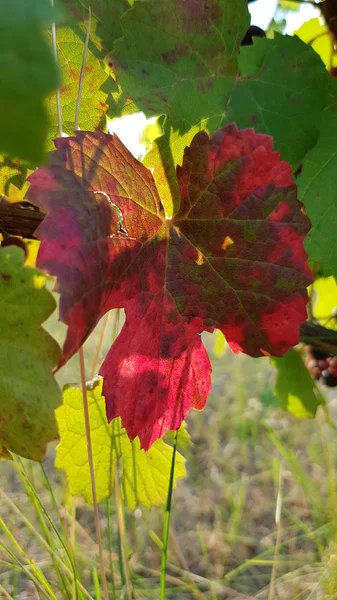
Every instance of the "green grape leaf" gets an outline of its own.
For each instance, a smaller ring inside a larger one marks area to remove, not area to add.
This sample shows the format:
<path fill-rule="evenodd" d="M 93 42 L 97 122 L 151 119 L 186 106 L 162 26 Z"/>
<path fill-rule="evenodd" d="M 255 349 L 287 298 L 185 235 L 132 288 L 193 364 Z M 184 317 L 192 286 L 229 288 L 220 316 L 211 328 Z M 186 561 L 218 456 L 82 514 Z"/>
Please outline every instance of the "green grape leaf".
<path fill-rule="evenodd" d="M 158 117 L 160 118 L 155 118 L 148 122 L 145 126 L 141 134 L 140 143 L 144 145 L 147 152 L 152 148 L 153 144 L 157 138 L 163 135 L 163 117 Z"/>
<path fill-rule="evenodd" d="M 130 508 L 133 509 L 140 503 L 147 507 L 164 504 L 166 500 L 173 448 L 158 439 L 148 452 L 140 449 L 138 437 L 131 443 L 125 430 L 121 426 L 120 418 L 116 418 L 108 424 L 105 412 L 105 400 L 102 394 L 102 379 L 99 378 L 89 386 L 87 391 L 96 488 L 98 502 L 111 495 L 117 461 L 121 460 L 121 485 L 123 496 Z M 56 414 L 61 439 L 56 451 L 56 467 L 65 470 L 71 495 L 81 494 L 87 502 L 92 503 L 92 496 L 83 410 L 82 391 L 74 387 L 66 387 L 63 396 L 63 405 L 57 409 Z M 185 477 L 185 459 L 177 452 L 175 470 L 175 479 Z"/>
<path fill-rule="evenodd" d="M 70 28 L 59 28 L 57 32 L 57 43 L 58 59 L 62 77 L 61 93 L 62 113 L 62 128 L 65 133 L 72 134 L 74 130 L 75 113 L 84 47 L 84 42 L 79 34 Z M 80 129 L 94 130 L 98 127 L 101 131 L 106 131 L 106 115 L 108 111 L 108 90 L 106 85 L 107 75 L 104 70 L 103 65 L 96 57 L 92 49 L 94 44 L 90 44 L 87 50 L 78 122 Z M 48 137 L 48 150 L 54 150 L 53 139 L 58 136 L 58 128 L 56 95 L 54 94 L 47 98 L 47 104 L 50 120 L 50 125 Z"/>
<path fill-rule="evenodd" d="M 57 88 L 59 82 L 58 71 L 52 53 L 44 36 L 43 27 L 51 23 L 55 16 L 50 0 L 13 0 L 9 2 L 2 2 L 0 6 L 0 69 L 1 75 L 0 98 L 0 151 L 12 157 L 19 158 L 37 163 L 43 161 L 48 125 L 48 119 L 44 101 L 48 94 Z"/>
<path fill-rule="evenodd" d="M 88 16 L 88 11 L 90 6 L 92 12 L 91 39 L 95 41 L 96 50 L 95 55 L 103 58 L 112 48 L 114 41 L 123 35 L 123 31 L 120 24 L 120 18 L 130 7 L 134 2 L 130 0 L 102 0 L 62 0 L 76 20 L 84 22 Z"/>
<path fill-rule="evenodd" d="M 55 299 L 45 287 L 46 279 L 41 271 L 24 266 L 24 252 L 15 246 L 0 248 L 0 444 L 2 456 L 9 451 L 34 460 L 41 460 L 44 455 L 47 443 L 57 437 L 57 429 L 54 411 L 61 401 L 61 394 L 51 370 L 59 362 L 60 350 L 57 344 L 41 326 L 56 307 Z"/>
<path fill-rule="evenodd" d="M 86 112 L 90 112 L 93 116 L 95 109 L 105 115 L 109 107 L 109 119 L 117 117 L 114 102 L 120 103 L 125 114 L 133 113 L 138 109 L 131 104 L 128 109 L 130 102 L 118 88 L 111 74 L 111 67 L 106 67 L 106 74 L 102 69 L 104 65 L 103 60 L 113 47 L 114 41 L 124 34 L 120 24 L 120 17 L 132 6 L 133 0 L 94 0 L 63 0 L 69 11 L 77 21 L 72 26 L 73 35 L 77 45 L 77 50 L 82 43 L 82 49 L 87 34 L 89 7 L 91 8 L 91 23 L 87 58 L 88 58 L 87 66 L 92 66 L 91 72 L 86 72 L 87 81 L 85 85 L 88 93 L 87 103 L 85 107 Z M 108 99 L 99 97 L 105 91 L 107 95 L 113 92 L 114 103 L 109 95 Z M 71 78 L 73 73 L 64 66 L 64 71 Z M 87 124 L 80 127 L 93 130 L 97 125 L 93 127 Z M 93 80 L 95 75 L 102 79 L 101 83 Z M 98 125 L 99 129 L 105 129 L 105 123 Z M 75 85 L 77 91 L 78 83 L 78 78 Z M 101 73 L 98 72 L 101 64 Z M 81 103 L 81 111 L 84 108 Z"/>
<path fill-rule="evenodd" d="M 278 369 L 275 387 L 275 394 L 281 407 L 299 418 L 315 416 L 317 409 L 321 402 L 321 395 L 316 394 L 316 385 L 306 367 L 299 352 L 294 349 L 290 349 L 283 357 L 271 358 L 271 364 Z"/>
<path fill-rule="evenodd" d="M 167 115 L 174 130 L 183 134 L 206 118 L 212 117 L 212 131 L 218 129 L 222 125 L 225 107 L 234 84 L 238 69 L 237 59 L 241 41 L 249 27 L 249 16 L 246 0 L 214 0 L 207 2 L 200 0 L 181 2 L 181 0 L 151 0 L 146 2 L 136 2 L 133 7 L 123 15 L 121 21 L 124 37 L 116 41 L 113 52 L 106 58 L 122 90 L 122 97 L 131 98 L 134 104 L 148 116 Z M 116 106 L 124 107 L 125 103 L 119 97 Z"/>
<path fill-rule="evenodd" d="M 337 199 L 336 195 L 337 181 L 337 160 L 336 147 L 337 125 L 337 81 L 331 79 L 329 100 L 322 117 L 320 135 L 316 145 L 307 155 L 303 162 L 301 174 L 297 180 L 299 198 L 303 203 L 312 224 L 312 228 L 306 238 L 305 245 L 310 261 L 316 261 L 320 263 L 322 273 L 326 276 L 333 275 L 337 278 L 337 243 L 336 239 L 337 217 Z"/>
<path fill-rule="evenodd" d="M 274 139 L 275 150 L 280 151 L 282 159 L 290 162 L 294 170 L 297 169 L 307 151 L 313 147 L 318 137 L 320 118 L 326 102 L 328 79 L 328 74 L 319 56 L 306 44 L 296 37 L 276 35 L 273 40 L 256 38 L 253 45 L 242 48 L 239 61 L 241 76 L 238 80 L 230 100 L 227 114 L 228 122 L 235 122 L 239 128 L 252 127 L 258 132 L 270 134 Z"/>

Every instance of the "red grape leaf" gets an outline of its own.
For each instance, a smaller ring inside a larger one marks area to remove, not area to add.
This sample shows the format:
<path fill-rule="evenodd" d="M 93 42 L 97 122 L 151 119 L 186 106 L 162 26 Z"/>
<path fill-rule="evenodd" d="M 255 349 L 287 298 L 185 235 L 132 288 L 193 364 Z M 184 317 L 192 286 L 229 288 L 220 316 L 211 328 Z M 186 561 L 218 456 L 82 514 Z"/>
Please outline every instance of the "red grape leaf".
<path fill-rule="evenodd" d="M 103 315 L 112 308 L 125 307 L 126 324 L 101 367 L 109 420 L 121 415 L 123 425 L 132 439 L 138 435 L 145 449 L 168 430 L 177 428 L 191 407 L 202 409 L 209 393 L 211 367 L 200 338 L 202 330 L 221 329 L 234 352 L 243 351 L 253 356 L 268 354 L 282 355 L 299 340 L 299 324 L 306 319 L 307 286 L 312 279 L 302 241 L 310 226 L 292 183 L 290 166 L 272 152 L 272 138 L 228 125 L 210 137 L 204 132 L 198 133 L 185 151 L 182 166 L 177 168 L 181 205 L 172 219 L 166 219 L 151 173 L 133 157 L 116 136 L 95 133 L 77 132 L 75 137 L 58 139 L 49 166 L 41 168 L 30 177 L 29 198 L 48 214 L 36 232 L 41 242 L 37 265 L 57 277 L 57 290 L 60 294 L 60 319 L 69 326 L 60 367 L 77 351 Z"/>

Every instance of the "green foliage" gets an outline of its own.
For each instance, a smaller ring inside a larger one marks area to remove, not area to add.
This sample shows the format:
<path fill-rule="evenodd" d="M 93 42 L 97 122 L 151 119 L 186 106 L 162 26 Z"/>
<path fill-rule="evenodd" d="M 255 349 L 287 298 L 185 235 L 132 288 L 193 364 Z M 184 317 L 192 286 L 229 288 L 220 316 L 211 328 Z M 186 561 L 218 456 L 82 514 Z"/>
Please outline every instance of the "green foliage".
<path fill-rule="evenodd" d="M 25 165 L 21 162 L 16 159 L 0 155 L 0 195 L 8 195 L 9 191 L 9 187 L 11 183 L 19 187 L 23 186 L 27 173 L 27 169 Z"/>
<path fill-rule="evenodd" d="M 229 122 L 234 121 L 241 128 L 252 127 L 257 131 L 273 136 L 275 149 L 281 152 L 281 157 L 292 164 L 294 171 L 298 167 L 306 152 L 315 144 L 319 131 L 320 116 L 326 102 L 326 92 L 328 77 L 322 62 L 312 49 L 295 37 L 276 35 L 274 40 L 256 38 L 253 47 L 246 47 L 241 50 L 239 64 L 241 75 L 231 97 L 227 117 Z"/>
<path fill-rule="evenodd" d="M 94 45 L 94 52 L 95 56 L 102 58 L 110 51 L 115 40 L 123 35 L 123 30 L 120 23 L 120 18 L 130 7 L 133 3 L 132 0 L 114 0 L 112 3 L 111 0 L 96 0 L 93 2 L 90 0 L 62 0 L 76 20 L 79 21 L 74 28 L 75 31 L 83 28 L 82 22 L 87 19 L 89 7 L 92 9 L 91 41 Z"/>
<path fill-rule="evenodd" d="M 21 249 L 14 247 L 0 248 L 0 420 L 1 424 L 0 443 L 2 448 L 34 460 L 41 460 L 45 452 L 46 444 L 57 437 L 57 431 L 54 410 L 60 402 L 61 395 L 51 370 L 58 362 L 60 355 L 59 347 L 41 325 L 55 309 L 56 304 L 51 294 L 45 287 L 46 278 L 40 271 L 24 266 L 24 255 Z"/>
<path fill-rule="evenodd" d="M 299 418 L 306 417 L 314 417 L 321 401 L 316 389 L 316 385 L 306 368 L 299 352 L 294 349 L 290 349 L 283 357 L 272 358 L 271 363 L 278 369 L 275 387 L 275 393 L 281 407 L 290 412 Z"/>
<path fill-rule="evenodd" d="M 325 276 L 332 275 L 337 276 L 337 253 L 336 238 L 337 216 L 337 198 L 336 194 L 337 182 L 337 163 L 336 146 L 337 124 L 337 85 L 334 79 L 331 83 L 329 102 L 323 113 L 319 138 L 315 147 L 305 157 L 301 174 L 298 181 L 299 197 L 304 204 L 308 215 L 312 223 L 312 228 L 307 237 L 305 243 L 310 259 L 318 261 Z"/>
<path fill-rule="evenodd" d="M 111 495 L 117 462 L 121 460 L 121 485 L 123 496 L 129 507 L 133 509 L 140 503 L 148 507 L 165 503 L 172 455 L 172 448 L 159 439 L 148 452 L 140 449 L 139 440 L 130 441 L 118 418 L 108 424 L 105 413 L 105 400 L 102 394 L 102 378 L 90 385 L 87 390 L 97 497 L 98 502 Z M 82 391 L 74 387 L 67 387 L 64 391 L 62 406 L 57 409 L 56 414 L 61 439 L 57 449 L 56 467 L 66 471 L 70 493 L 83 495 L 87 502 L 92 503 L 92 497 L 88 459 L 86 447 L 85 427 L 83 409 Z M 183 457 L 177 453 L 176 460 L 175 478 L 180 478 L 186 475 Z M 186 445 L 186 433 L 184 437 Z"/>
<path fill-rule="evenodd" d="M 218 129 L 223 122 L 223 113 L 234 84 L 237 71 L 237 62 L 240 43 L 249 25 L 249 20 L 246 1 L 216 0 L 211 6 L 201 0 L 193 3 L 183 2 L 179 0 L 151 0 L 151 2 L 136 2 L 133 8 L 126 13 L 121 20 L 124 37 L 117 41 L 111 55 L 108 59 L 124 94 L 132 99 L 135 105 L 148 116 L 167 115 L 174 130 L 184 133 L 204 119 L 213 118 L 212 130 Z"/>
<path fill-rule="evenodd" d="M 0 69 L 1 75 L 0 98 L 0 151 L 10 156 L 38 163 L 43 160 L 48 127 L 48 117 L 43 101 L 49 93 L 57 87 L 59 80 L 57 68 L 51 51 L 44 36 L 43 27 L 51 24 L 52 20 L 56 17 L 49 0 L 13 0 L 9 2 L 2 2 L 0 9 Z"/>
<path fill-rule="evenodd" d="M 74 130 L 75 113 L 84 47 L 84 42 L 79 32 L 68 27 L 57 29 L 57 44 L 58 60 L 62 75 L 62 84 L 60 90 L 62 106 L 62 128 L 64 132 L 71 135 Z M 95 56 L 94 44 L 90 44 L 87 50 L 84 76 L 81 96 L 82 100 L 78 117 L 78 126 L 82 129 L 93 130 L 97 128 L 106 131 L 106 121 L 105 116 L 108 111 L 108 94 L 109 88 L 106 83 L 107 77 L 102 65 Z M 48 150 L 54 150 L 53 139 L 58 136 L 58 128 L 56 94 L 48 96 L 47 105 L 50 121 L 50 125 L 48 133 Z"/>

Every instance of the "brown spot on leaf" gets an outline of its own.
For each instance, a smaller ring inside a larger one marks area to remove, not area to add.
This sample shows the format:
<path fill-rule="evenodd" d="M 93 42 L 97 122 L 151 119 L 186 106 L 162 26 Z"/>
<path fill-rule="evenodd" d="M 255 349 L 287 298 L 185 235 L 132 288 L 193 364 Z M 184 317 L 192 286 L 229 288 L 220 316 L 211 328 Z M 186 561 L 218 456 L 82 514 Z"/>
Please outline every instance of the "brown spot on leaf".
<path fill-rule="evenodd" d="M 204 93 L 211 89 L 214 83 L 214 79 L 210 77 L 209 78 L 201 80 L 198 84 L 198 90 L 202 93 Z"/>
<path fill-rule="evenodd" d="M 250 120 L 253 126 L 255 126 L 258 122 L 258 115 L 255 113 L 253 113 L 250 118 Z"/>
<path fill-rule="evenodd" d="M 1 273 L 1 275 L 2 279 L 6 281 L 11 280 L 11 275 L 5 273 Z"/>
<path fill-rule="evenodd" d="M 177 44 L 175 48 L 171 50 L 161 54 L 162 57 L 165 63 L 169 65 L 172 65 L 178 62 L 179 59 L 186 54 L 187 50 L 187 45 L 185 42 L 181 42 Z"/>

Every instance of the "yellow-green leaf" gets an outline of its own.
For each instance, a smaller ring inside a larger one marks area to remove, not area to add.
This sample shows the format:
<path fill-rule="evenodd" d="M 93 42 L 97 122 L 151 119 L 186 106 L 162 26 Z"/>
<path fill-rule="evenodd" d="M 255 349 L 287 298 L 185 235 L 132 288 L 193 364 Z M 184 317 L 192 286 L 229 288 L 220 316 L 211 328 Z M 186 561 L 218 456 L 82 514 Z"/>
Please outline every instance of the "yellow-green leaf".
<path fill-rule="evenodd" d="M 321 400 L 321 396 L 316 395 L 316 385 L 308 371 L 303 361 L 299 352 L 294 349 L 290 349 L 283 357 L 273 357 L 270 362 L 278 371 L 276 379 L 275 390 L 275 394 L 282 408 L 290 412 L 299 418 L 306 417 L 314 417 Z"/>
<path fill-rule="evenodd" d="M 118 417 L 108 424 L 105 413 L 105 400 L 102 394 L 102 379 L 99 378 L 93 385 L 88 385 L 88 400 L 97 498 L 99 502 L 111 495 L 117 461 L 120 460 L 121 474 L 121 485 L 123 496 L 132 510 L 140 503 L 147 507 L 164 504 L 166 500 L 172 455 L 172 448 L 161 440 L 157 441 L 148 452 L 140 449 L 138 437 L 131 443 Z M 92 503 L 92 496 L 83 410 L 82 393 L 80 389 L 75 387 L 66 387 L 63 396 L 63 405 L 57 409 L 56 414 L 61 439 L 57 448 L 56 467 L 66 471 L 70 494 L 81 494 L 86 501 Z M 175 479 L 185 477 L 185 460 L 178 452 L 176 456 Z"/>
<path fill-rule="evenodd" d="M 158 119 L 158 124 L 162 128 L 163 134 L 155 139 L 152 146 L 143 159 L 143 164 L 151 170 L 165 210 L 168 219 L 179 210 L 180 195 L 176 175 L 176 166 L 182 164 L 184 150 L 191 142 L 194 136 L 200 131 L 204 130 L 208 131 L 207 123 L 205 119 L 185 133 L 175 130 L 170 126 L 168 120 L 163 116 Z"/>
<path fill-rule="evenodd" d="M 177 448 L 181 450 L 186 450 L 192 446 L 192 441 L 186 425 L 186 421 L 183 421 L 180 427 L 178 437 Z M 163 438 L 168 444 L 173 445 L 175 437 L 175 431 L 168 431 Z"/>
<path fill-rule="evenodd" d="M 293 33 L 303 41 L 311 46 L 318 53 L 322 60 L 329 69 L 331 66 L 331 61 L 333 53 L 334 53 L 333 42 L 329 29 L 324 23 L 323 25 L 317 17 L 302 24 L 300 28 Z"/>
<path fill-rule="evenodd" d="M 335 277 L 331 276 L 326 278 L 320 278 L 316 279 L 313 285 L 314 296 L 313 299 L 313 315 L 315 319 L 319 321 L 321 325 L 326 326 L 332 329 L 337 329 L 337 320 L 333 316 L 333 312 L 337 305 L 337 286 Z"/>
<path fill-rule="evenodd" d="M 46 444 L 57 437 L 57 429 L 54 412 L 61 400 L 61 393 L 52 373 L 52 369 L 59 362 L 60 350 L 57 344 L 41 325 L 57 307 L 54 298 L 45 287 L 46 278 L 39 270 L 24 266 L 24 253 L 20 248 L 9 246 L 0 249 L 0 452 L 1 458 L 7 458 L 9 451 L 34 460 L 41 460 L 45 452 Z"/>
<path fill-rule="evenodd" d="M 69 28 L 58 28 L 57 33 L 57 49 L 59 65 L 61 70 L 62 81 L 60 90 L 62 109 L 62 127 L 64 132 L 71 135 L 74 131 L 74 125 L 79 82 L 81 70 L 84 46 L 83 36 L 80 29 L 76 32 Z M 106 114 L 108 110 L 108 94 L 106 90 L 108 75 L 104 72 L 103 64 L 92 51 L 92 42 L 87 50 L 86 60 L 81 97 L 78 124 L 80 128 L 92 131 L 97 127 L 102 130 L 106 130 Z M 47 105 L 50 121 L 50 125 L 48 133 L 48 150 L 54 150 L 53 138 L 58 137 L 56 94 L 51 94 L 47 100 Z"/>
<path fill-rule="evenodd" d="M 300 7 L 301 6 L 299 1 L 285 0 L 279 0 L 279 5 L 283 8 L 287 10 L 296 11 L 298 11 Z"/>
<path fill-rule="evenodd" d="M 11 185 L 15 185 L 16 187 L 20 188 L 24 185 L 25 179 L 28 174 L 27 165 L 21 161 L 0 154 L 0 196 L 4 195 L 8 197 L 10 193 L 10 189 Z"/>
<path fill-rule="evenodd" d="M 216 330 L 215 333 L 214 354 L 217 357 L 221 356 L 224 352 L 226 348 L 227 343 L 226 342 L 225 336 L 223 334 L 220 330 Z"/>

